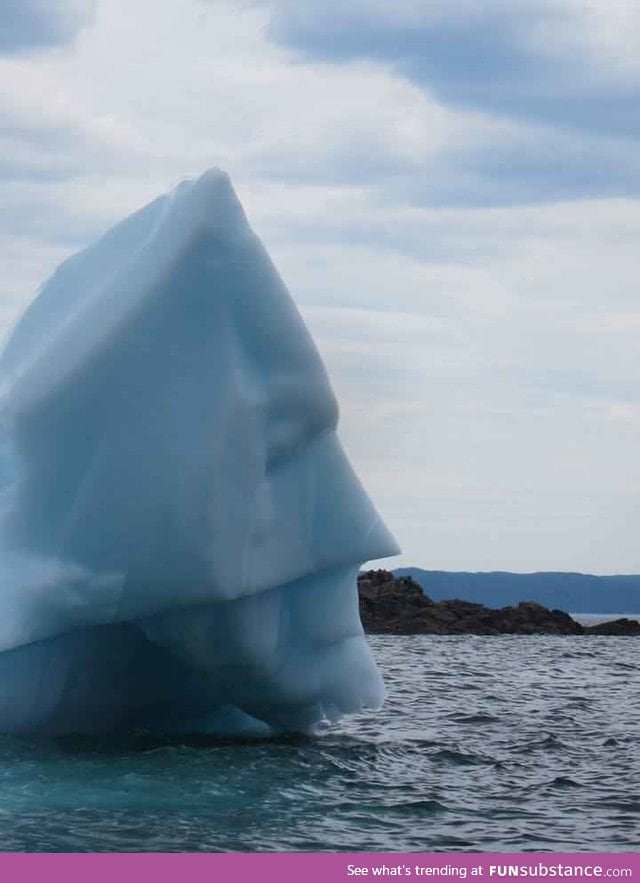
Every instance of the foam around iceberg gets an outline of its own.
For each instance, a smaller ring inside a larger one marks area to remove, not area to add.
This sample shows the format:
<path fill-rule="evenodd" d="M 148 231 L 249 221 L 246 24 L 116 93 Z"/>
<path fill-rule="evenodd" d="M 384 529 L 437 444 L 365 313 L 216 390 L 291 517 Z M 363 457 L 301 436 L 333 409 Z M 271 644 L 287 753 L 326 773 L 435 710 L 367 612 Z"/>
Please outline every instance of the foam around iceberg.
<path fill-rule="evenodd" d="M 0 731 L 53 734 L 75 732 L 100 733 L 140 728 L 166 733 L 229 730 L 310 730 L 320 721 L 381 704 L 382 684 L 361 631 L 355 579 L 361 562 L 397 553 L 397 548 L 350 467 L 336 435 L 337 407 L 322 361 L 291 298 L 247 220 L 225 173 L 214 170 L 179 186 L 114 227 L 96 243 L 63 263 L 40 291 L 14 329 L 0 357 L 0 390 L 3 488 L 0 528 Z"/>

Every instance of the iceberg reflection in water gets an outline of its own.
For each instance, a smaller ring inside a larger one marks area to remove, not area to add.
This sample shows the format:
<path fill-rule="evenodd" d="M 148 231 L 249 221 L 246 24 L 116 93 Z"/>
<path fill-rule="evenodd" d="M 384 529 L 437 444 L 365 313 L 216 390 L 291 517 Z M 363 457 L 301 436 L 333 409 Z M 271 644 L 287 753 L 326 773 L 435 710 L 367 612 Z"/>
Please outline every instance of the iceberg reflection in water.
<path fill-rule="evenodd" d="M 308 731 L 320 721 L 381 704 L 383 688 L 359 622 L 355 576 L 362 561 L 395 554 L 398 549 L 353 473 L 336 436 L 337 408 L 321 359 L 289 295 L 245 217 L 226 175 L 212 170 L 156 200 L 112 229 L 99 241 L 60 266 L 18 322 L 0 358 L 3 474 L 11 476 L 3 490 L 0 530 L 0 731 L 48 734 L 117 732 L 137 728 L 169 733 Z"/>

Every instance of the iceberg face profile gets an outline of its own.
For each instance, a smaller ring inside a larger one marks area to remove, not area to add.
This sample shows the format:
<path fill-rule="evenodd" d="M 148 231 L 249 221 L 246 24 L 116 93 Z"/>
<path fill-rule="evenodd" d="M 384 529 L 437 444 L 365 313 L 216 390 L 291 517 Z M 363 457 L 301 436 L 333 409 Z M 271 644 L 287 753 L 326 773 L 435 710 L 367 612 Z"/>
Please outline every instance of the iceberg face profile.
<path fill-rule="evenodd" d="M 353 473 L 336 436 L 337 408 L 322 361 L 289 295 L 245 217 L 226 175 L 214 170 L 156 200 L 112 229 L 95 244 L 65 262 L 44 286 L 13 331 L 0 358 L 0 480 L 4 481 L 0 514 L 0 732 L 111 732 L 136 727 L 162 732 L 310 730 L 320 721 L 381 703 L 382 685 L 362 634 L 357 605 L 356 574 L 361 562 L 397 553 L 396 546 Z"/>

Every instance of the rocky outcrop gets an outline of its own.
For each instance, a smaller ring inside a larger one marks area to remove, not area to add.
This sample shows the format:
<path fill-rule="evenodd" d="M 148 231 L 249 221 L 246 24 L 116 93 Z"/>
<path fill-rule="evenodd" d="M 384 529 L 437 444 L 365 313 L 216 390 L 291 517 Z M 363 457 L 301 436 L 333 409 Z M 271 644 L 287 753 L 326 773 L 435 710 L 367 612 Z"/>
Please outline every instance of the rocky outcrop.
<path fill-rule="evenodd" d="M 584 631 L 589 634 L 610 635 L 640 635 L 640 623 L 636 620 L 631 620 L 625 617 L 615 620 L 605 622 L 585 628 Z"/>
<path fill-rule="evenodd" d="M 432 634 L 449 635 L 464 634 L 487 635 L 512 634 L 550 634 L 567 635 L 598 634 L 619 635 L 640 634 L 640 623 L 626 618 L 586 628 L 562 610 L 551 610 L 537 603 L 524 601 L 514 606 L 492 609 L 481 604 L 458 600 L 447 600 L 436 603 L 425 595 L 420 585 L 410 577 L 397 577 L 385 570 L 373 570 L 359 574 L 358 583 L 361 618 L 366 632 L 384 634 Z"/>

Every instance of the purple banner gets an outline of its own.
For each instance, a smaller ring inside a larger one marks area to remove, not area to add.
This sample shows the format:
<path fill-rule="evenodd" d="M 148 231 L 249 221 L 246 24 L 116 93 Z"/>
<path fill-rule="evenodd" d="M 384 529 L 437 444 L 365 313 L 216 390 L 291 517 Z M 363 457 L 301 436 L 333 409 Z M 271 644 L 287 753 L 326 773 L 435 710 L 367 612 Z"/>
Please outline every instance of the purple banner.
<path fill-rule="evenodd" d="M 498 881 L 507 878 L 548 881 L 555 878 L 625 880 L 640 883 L 640 855 L 633 853 L 610 854 L 590 853 L 553 854 L 515 853 L 486 853 L 332 854 L 326 853 L 258 854 L 12 854 L 0 854 L 0 871 L 6 880 L 23 883 L 106 883 L 151 880 L 155 883 L 208 883 L 215 881 L 235 883 L 261 883 L 266 880 L 281 883 L 340 883 L 365 879 L 399 879 L 415 881 L 429 879 Z"/>

